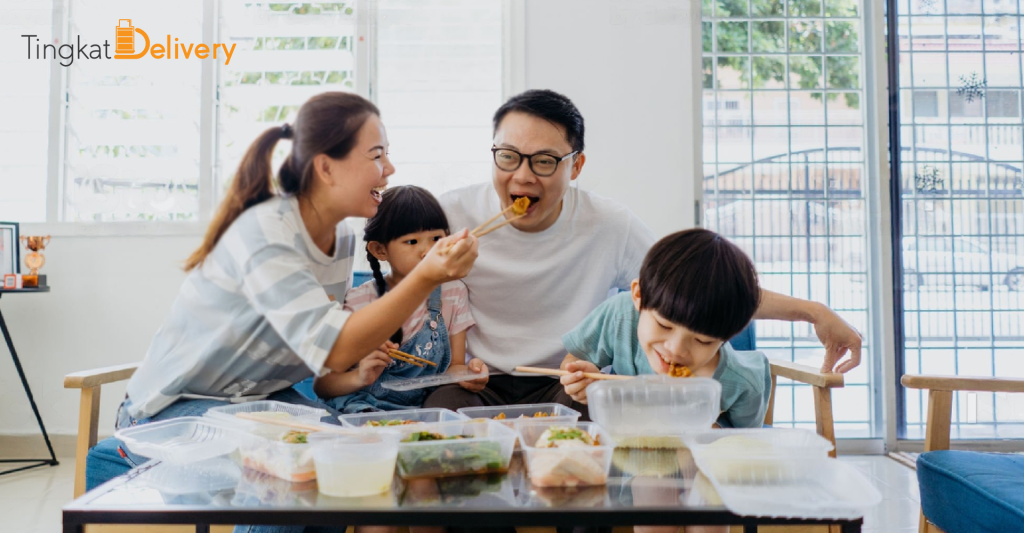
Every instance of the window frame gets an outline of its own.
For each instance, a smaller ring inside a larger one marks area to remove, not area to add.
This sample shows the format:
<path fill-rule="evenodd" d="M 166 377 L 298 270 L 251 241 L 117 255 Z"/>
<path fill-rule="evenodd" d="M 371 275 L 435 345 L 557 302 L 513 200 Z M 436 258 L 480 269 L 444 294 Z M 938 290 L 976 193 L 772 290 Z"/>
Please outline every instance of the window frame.
<path fill-rule="evenodd" d="M 198 236 L 203 234 L 217 207 L 215 166 L 218 135 L 217 125 L 219 72 L 212 61 L 202 62 L 200 82 L 200 169 L 198 187 L 198 220 L 193 222 L 145 221 L 113 222 L 79 222 L 63 221 L 64 204 L 65 154 L 67 137 L 68 81 L 67 69 L 54 60 L 50 66 L 48 133 L 45 222 L 23 222 L 26 231 L 57 236 L 103 237 L 108 236 Z M 525 89 L 525 4 L 515 0 L 502 0 L 502 53 L 503 59 L 502 76 L 503 100 Z M 356 0 L 358 32 L 367 38 L 356 43 L 356 93 L 376 102 L 377 69 L 376 38 L 376 2 L 372 0 Z M 51 34 L 65 41 L 68 35 L 71 21 L 70 0 L 53 0 Z M 202 42 L 215 42 L 222 0 L 203 0 Z"/>

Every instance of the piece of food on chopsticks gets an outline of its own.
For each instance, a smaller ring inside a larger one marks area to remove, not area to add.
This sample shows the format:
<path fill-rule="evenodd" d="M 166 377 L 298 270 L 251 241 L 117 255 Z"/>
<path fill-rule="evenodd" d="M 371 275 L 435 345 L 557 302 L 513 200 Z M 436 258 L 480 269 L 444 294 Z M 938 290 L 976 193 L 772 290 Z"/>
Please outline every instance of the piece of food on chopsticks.
<path fill-rule="evenodd" d="M 511 205 L 494 216 L 473 229 L 470 233 L 474 236 L 479 238 L 527 215 L 527 212 L 530 205 L 531 201 L 528 197 L 519 197 Z M 513 213 L 513 217 L 488 228 L 489 225 L 493 223 L 509 211 Z M 454 243 L 445 249 L 443 253 L 448 253 L 454 245 Z"/>
<path fill-rule="evenodd" d="M 681 365 L 676 365 L 675 363 L 671 363 L 669 370 L 669 375 L 673 377 L 690 377 L 693 375 L 691 370 L 687 366 Z"/>
<path fill-rule="evenodd" d="M 512 213 L 517 216 L 525 215 L 532 201 L 527 197 L 520 197 L 515 200 L 512 205 Z"/>
<path fill-rule="evenodd" d="M 569 487 L 604 484 L 607 480 L 607 471 L 591 451 L 600 446 L 599 437 L 579 428 L 554 426 L 544 431 L 536 442 L 529 461 L 530 480 L 533 485 L 541 487 Z"/>

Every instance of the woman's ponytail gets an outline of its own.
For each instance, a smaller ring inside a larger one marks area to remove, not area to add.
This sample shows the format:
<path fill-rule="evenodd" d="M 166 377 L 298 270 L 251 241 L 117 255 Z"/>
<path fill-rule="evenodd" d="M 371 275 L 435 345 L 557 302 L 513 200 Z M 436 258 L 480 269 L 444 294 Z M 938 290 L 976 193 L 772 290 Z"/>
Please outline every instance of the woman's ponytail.
<path fill-rule="evenodd" d="M 280 139 L 290 137 L 290 128 L 274 127 L 263 132 L 250 146 L 243 158 L 229 190 L 214 216 L 199 248 L 192 253 L 185 263 L 184 270 L 189 271 L 201 265 L 227 229 L 245 210 L 274 196 L 272 179 L 271 160 L 274 148 Z"/>

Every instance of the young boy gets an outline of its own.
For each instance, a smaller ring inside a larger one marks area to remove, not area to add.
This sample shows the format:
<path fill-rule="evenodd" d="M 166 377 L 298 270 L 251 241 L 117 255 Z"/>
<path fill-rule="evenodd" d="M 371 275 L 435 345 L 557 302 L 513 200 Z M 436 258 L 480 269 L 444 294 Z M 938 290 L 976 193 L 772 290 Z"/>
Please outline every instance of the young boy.
<path fill-rule="evenodd" d="M 764 353 L 735 351 L 726 341 L 745 329 L 758 307 L 761 293 L 754 264 L 738 247 L 713 232 L 702 229 L 691 229 L 667 236 L 653 246 L 644 259 L 638 279 L 632 281 L 630 293 L 621 293 L 605 301 L 574 329 L 562 337 L 568 353 L 560 367 L 573 373 L 560 378 L 566 393 L 578 402 L 586 403 L 586 387 L 594 380 L 583 378 L 583 372 L 597 372 L 610 365 L 612 373 L 623 375 L 690 373 L 694 376 L 714 378 L 722 384 L 721 409 L 718 425 L 722 427 L 761 427 L 771 389 L 769 365 Z"/>

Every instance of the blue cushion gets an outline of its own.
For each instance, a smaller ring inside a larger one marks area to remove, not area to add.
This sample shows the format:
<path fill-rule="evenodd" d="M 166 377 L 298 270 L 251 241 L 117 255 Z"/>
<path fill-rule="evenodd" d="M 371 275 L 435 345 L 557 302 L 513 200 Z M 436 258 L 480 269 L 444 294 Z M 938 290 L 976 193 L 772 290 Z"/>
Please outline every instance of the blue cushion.
<path fill-rule="evenodd" d="M 752 351 L 756 350 L 756 330 L 754 321 L 751 321 L 747 327 L 729 341 L 734 349 L 740 351 Z"/>
<path fill-rule="evenodd" d="M 1024 456 L 1007 454 L 944 450 L 924 453 L 917 459 L 917 474 L 920 488 L 922 509 L 927 519 L 948 533 L 970 533 L 1019 531 L 1024 521 Z"/>

